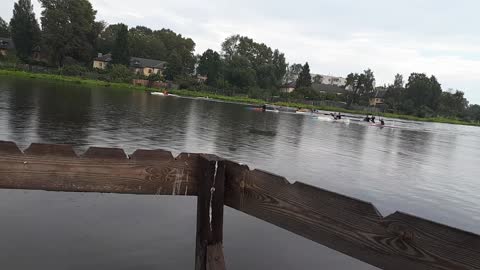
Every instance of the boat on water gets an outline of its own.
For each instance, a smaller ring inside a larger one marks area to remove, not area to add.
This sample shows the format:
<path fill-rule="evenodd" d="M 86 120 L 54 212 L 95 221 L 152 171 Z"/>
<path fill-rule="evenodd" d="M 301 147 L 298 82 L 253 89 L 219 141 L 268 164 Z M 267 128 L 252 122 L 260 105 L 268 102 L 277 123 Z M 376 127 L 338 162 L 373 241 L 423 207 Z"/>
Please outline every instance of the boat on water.
<path fill-rule="evenodd" d="M 299 114 L 303 114 L 308 115 L 312 114 L 312 111 L 309 109 L 298 109 L 295 113 Z"/>
<path fill-rule="evenodd" d="M 336 119 L 331 117 L 325 116 L 317 116 L 313 118 L 315 118 L 321 121 L 329 122 L 333 122 L 349 124 L 350 123 L 350 119 L 346 118 Z"/>
<path fill-rule="evenodd" d="M 151 95 L 162 96 L 175 97 L 179 97 L 179 96 L 174 94 L 170 94 L 167 92 L 150 92 Z"/>

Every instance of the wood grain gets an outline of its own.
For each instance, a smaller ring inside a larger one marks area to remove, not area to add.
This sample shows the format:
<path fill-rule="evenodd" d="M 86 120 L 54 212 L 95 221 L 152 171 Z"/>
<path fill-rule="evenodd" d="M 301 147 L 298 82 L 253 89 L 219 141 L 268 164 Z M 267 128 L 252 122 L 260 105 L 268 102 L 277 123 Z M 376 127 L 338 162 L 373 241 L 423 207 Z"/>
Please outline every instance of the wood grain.
<path fill-rule="evenodd" d="M 222 245 L 223 237 L 223 219 L 224 197 L 225 173 L 225 162 L 217 157 L 210 155 L 201 155 L 198 160 L 200 171 L 199 169 L 198 183 L 196 241 L 195 270 L 220 269 L 225 269 L 223 257 L 223 249 Z M 208 254 L 210 247 L 210 258 Z M 220 261 L 220 254 L 222 259 Z"/>
<path fill-rule="evenodd" d="M 247 167 L 227 161 L 225 204 L 231 207 L 283 228 L 333 249 L 383 269 L 480 269 L 480 259 L 479 236 L 411 216 L 399 213 L 383 218 L 372 204 L 300 183 L 290 184 L 285 178 L 257 170 L 250 171 Z"/>
<path fill-rule="evenodd" d="M 216 244 L 207 246 L 207 258 L 206 269 L 209 270 L 224 270 L 226 269 L 224 256 L 223 251 L 223 247 L 221 243 Z"/>
<path fill-rule="evenodd" d="M 186 155 L 180 160 L 172 159 L 165 155 L 154 160 L 137 160 L 119 159 L 123 151 L 114 150 L 110 151 L 103 148 L 90 148 L 88 158 L 81 158 L 67 155 L 69 147 L 31 145 L 27 154 L 0 155 L 0 188 L 9 189 L 23 189 L 53 191 L 116 193 L 162 195 L 182 195 L 186 196 L 197 195 L 197 155 Z M 0 144 L 0 152 L 4 145 L 12 150 L 12 144 Z"/>

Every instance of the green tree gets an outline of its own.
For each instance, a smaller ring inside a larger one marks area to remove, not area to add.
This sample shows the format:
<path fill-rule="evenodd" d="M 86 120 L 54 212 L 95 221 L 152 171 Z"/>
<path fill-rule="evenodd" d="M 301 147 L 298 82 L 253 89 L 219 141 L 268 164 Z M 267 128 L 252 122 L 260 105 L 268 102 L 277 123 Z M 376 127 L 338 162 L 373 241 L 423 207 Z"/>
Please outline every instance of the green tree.
<path fill-rule="evenodd" d="M 318 84 L 322 84 L 323 80 L 323 77 L 320 75 L 315 75 L 313 78 L 313 83 Z"/>
<path fill-rule="evenodd" d="M 466 119 L 470 121 L 480 122 L 480 105 L 476 105 L 476 104 L 468 107 L 466 111 Z"/>
<path fill-rule="evenodd" d="M 204 76 L 207 76 L 207 84 L 211 86 L 216 86 L 218 81 L 222 75 L 221 73 L 222 65 L 222 61 L 218 53 L 210 49 L 209 49 L 203 53 L 199 60 L 197 69 L 197 73 Z"/>
<path fill-rule="evenodd" d="M 25 61 L 31 57 L 34 47 L 38 45 L 40 41 L 40 29 L 33 10 L 33 6 L 30 0 L 20 0 L 14 4 L 13 16 L 10 22 L 11 35 L 16 47 L 17 56 L 22 60 Z"/>
<path fill-rule="evenodd" d="M 246 93 L 248 88 L 255 86 L 256 82 L 256 72 L 253 68 L 249 60 L 245 56 L 234 55 L 227 65 L 225 75 L 226 80 L 233 86 L 240 88 L 242 93 Z"/>
<path fill-rule="evenodd" d="M 40 0 L 43 8 L 41 21 L 42 25 L 44 44 L 47 50 L 50 54 L 51 62 L 62 67 L 66 56 L 71 57 L 78 61 L 85 62 L 89 62 L 94 54 L 94 49 L 95 43 L 102 29 L 101 23 L 95 22 L 96 12 L 88 0 Z"/>
<path fill-rule="evenodd" d="M 412 73 L 409 78 L 406 87 L 406 98 L 412 101 L 415 108 L 419 111 L 421 111 L 420 108 L 427 108 L 434 111 L 437 109 L 440 99 L 442 92 L 441 86 L 433 74 L 429 79 L 425 74 L 421 73 Z"/>
<path fill-rule="evenodd" d="M 464 96 L 464 92 L 457 90 L 454 93 L 451 89 L 449 92 L 442 92 L 441 97 L 440 95 L 439 103 L 437 111 L 440 115 L 447 117 L 463 117 L 468 107 L 468 101 Z"/>
<path fill-rule="evenodd" d="M 346 81 L 346 89 L 350 91 L 347 95 L 347 105 L 348 107 L 354 104 L 358 104 L 362 100 L 365 102 L 368 98 L 374 91 L 375 82 L 375 78 L 373 73 L 370 68 L 360 74 L 356 73 L 351 73 L 347 76 Z"/>
<path fill-rule="evenodd" d="M 404 88 L 404 84 L 403 75 L 399 74 L 396 74 L 395 77 L 393 87 L 396 89 Z"/>
<path fill-rule="evenodd" d="M 296 87 L 299 88 L 307 88 L 312 86 L 312 80 L 310 72 L 310 70 L 308 62 L 306 62 L 301 71 L 296 82 Z"/>
<path fill-rule="evenodd" d="M 116 37 L 115 42 L 112 53 L 112 62 L 115 64 L 121 64 L 127 66 L 128 66 L 130 62 L 129 45 L 128 32 L 128 28 L 125 24 L 121 24 L 117 34 Z"/>
<path fill-rule="evenodd" d="M 238 35 L 234 35 L 227 38 L 222 44 L 222 55 L 225 61 L 226 65 L 230 67 L 228 78 L 235 80 L 229 81 L 231 85 L 239 86 L 240 85 L 246 85 L 257 86 L 263 89 L 273 89 L 278 88 L 282 83 L 287 70 L 285 55 L 277 50 L 273 50 L 264 43 L 259 43 L 248 37 Z M 251 75 L 255 75 L 253 84 L 250 82 L 241 83 L 237 80 L 242 77 L 249 80 L 251 79 Z M 242 65 L 247 69 L 242 72 L 238 67 Z M 254 91 L 257 96 L 262 96 L 262 93 L 257 93 L 260 89 Z"/>
<path fill-rule="evenodd" d="M 398 74 L 396 75 L 395 76 L 394 83 L 387 88 L 387 92 L 385 94 L 384 101 L 387 108 L 390 112 L 399 113 L 401 112 L 402 107 L 405 100 L 405 91 L 404 87 L 403 76 L 399 74 Z"/>
<path fill-rule="evenodd" d="M 174 80 L 177 76 L 181 76 L 182 74 L 182 60 L 181 58 L 175 50 L 170 56 L 168 60 L 167 66 L 164 73 L 167 80 Z"/>
<path fill-rule="evenodd" d="M 115 45 L 115 40 L 116 42 L 118 32 L 122 26 L 123 24 L 119 23 L 121 24 L 118 24 L 108 25 L 99 35 L 96 45 L 96 49 L 97 51 L 105 54 L 110 53 L 112 52 Z"/>
<path fill-rule="evenodd" d="M 300 64 L 295 64 L 295 63 L 287 67 L 287 69 L 286 73 L 284 77 L 284 83 L 290 83 L 296 81 L 299 75 L 303 68 L 304 67 Z"/>
<path fill-rule="evenodd" d="M 10 37 L 10 31 L 9 26 L 6 21 L 2 20 L 4 19 L 0 17 L 0 37 Z"/>

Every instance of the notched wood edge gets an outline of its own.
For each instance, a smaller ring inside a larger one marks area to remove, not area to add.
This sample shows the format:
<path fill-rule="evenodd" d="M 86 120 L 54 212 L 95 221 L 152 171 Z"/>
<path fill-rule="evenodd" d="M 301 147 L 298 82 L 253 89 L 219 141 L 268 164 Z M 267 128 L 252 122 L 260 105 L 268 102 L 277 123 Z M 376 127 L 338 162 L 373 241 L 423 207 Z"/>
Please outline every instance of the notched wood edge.
<path fill-rule="evenodd" d="M 312 185 L 297 181 L 291 185 L 294 187 L 298 187 L 300 189 L 306 189 L 310 191 L 311 192 L 318 192 L 316 191 L 327 193 L 335 197 L 336 197 L 350 201 L 355 203 L 363 205 L 365 208 L 370 210 L 372 214 L 377 216 L 379 219 L 383 219 L 383 216 L 377 208 L 373 203 L 352 197 L 342 194 L 324 189 L 319 187 L 313 186 Z"/>
<path fill-rule="evenodd" d="M 133 160 L 145 161 L 145 160 L 149 161 L 150 160 L 156 161 L 157 160 L 164 160 L 169 161 L 174 160 L 174 156 L 173 155 L 170 151 L 162 150 L 163 149 L 149 150 L 139 149 L 134 152 L 134 153 L 130 155 L 130 159 Z"/>
<path fill-rule="evenodd" d="M 109 159 L 120 160 L 124 160 L 128 159 L 128 157 L 124 151 L 123 149 L 117 148 L 92 147 L 90 147 L 81 157 L 85 158 L 96 159 Z"/>
<path fill-rule="evenodd" d="M 48 156 L 65 157 L 69 157 L 74 158 L 78 157 L 74 150 L 73 149 L 72 145 L 53 144 L 33 143 L 24 151 L 25 156 L 26 155 L 31 156 Z"/>
<path fill-rule="evenodd" d="M 4 154 L 19 155 L 23 155 L 23 153 L 16 144 L 15 142 L 9 141 L 0 141 L 0 154 Z"/>
<path fill-rule="evenodd" d="M 476 248 L 480 248 L 480 236 L 472 232 L 467 231 L 447 225 L 437 222 L 423 218 L 399 211 L 394 212 L 394 213 L 387 216 L 382 220 L 382 224 L 387 227 L 390 231 L 397 233 L 407 231 L 413 231 L 417 229 L 419 222 L 426 226 L 435 227 L 436 229 L 426 233 L 437 232 L 442 232 L 455 233 L 455 239 L 460 237 L 463 239 L 456 239 L 459 240 L 467 240 L 471 244 L 475 244 Z M 395 226 L 396 223 L 400 226 Z"/>

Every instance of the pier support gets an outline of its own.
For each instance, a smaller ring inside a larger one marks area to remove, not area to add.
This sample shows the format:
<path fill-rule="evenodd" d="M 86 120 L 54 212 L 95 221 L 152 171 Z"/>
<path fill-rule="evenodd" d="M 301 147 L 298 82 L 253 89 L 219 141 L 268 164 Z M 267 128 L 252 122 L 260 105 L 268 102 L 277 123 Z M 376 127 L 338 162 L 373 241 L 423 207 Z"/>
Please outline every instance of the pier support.
<path fill-rule="evenodd" d="M 217 157 L 210 155 L 202 155 L 199 159 L 200 172 L 198 186 L 196 240 L 195 270 L 218 270 L 225 269 L 225 264 L 223 252 L 223 215 L 224 201 L 225 179 L 225 162 Z"/>

